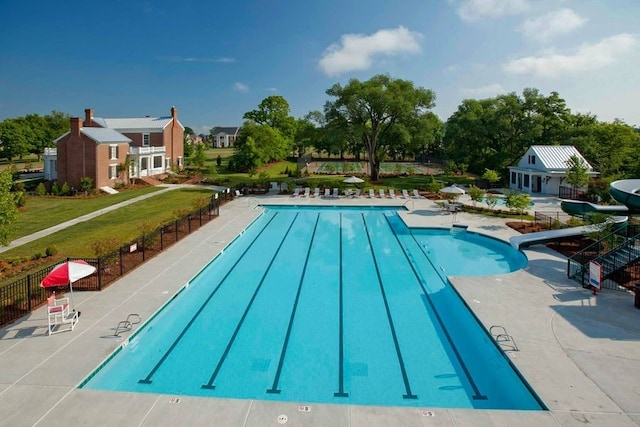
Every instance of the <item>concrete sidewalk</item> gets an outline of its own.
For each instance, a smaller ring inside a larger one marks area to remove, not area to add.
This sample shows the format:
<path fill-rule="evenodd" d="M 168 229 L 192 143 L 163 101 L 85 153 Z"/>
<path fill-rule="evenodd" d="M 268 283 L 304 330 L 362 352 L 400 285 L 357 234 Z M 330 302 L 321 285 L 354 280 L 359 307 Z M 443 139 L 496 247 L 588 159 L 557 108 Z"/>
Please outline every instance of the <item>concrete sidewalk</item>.
<path fill-rule="evenodd" d="M 261 213 L 260 204 L 332 205 L 404 205 L 410 209 L 401 214 L 404 221 L 415 227 L 450 227 L 454 221 L 476 231 L 506 241 L 517 232 L 505 226 L 503 219 L 462 213 L 455 216 L 442 213 L 433 202 L 425 199 L 334 199 L 269 196 L 238 198 L 222 207 L 220 216 L 101 292 L 77 292 L 76 302 L 83 314 L 75 331 L 46 337 L 46 315 L 44 307 L 0 330 L 0 426 L 62 425 L 66 424 L 106 426 L 208 425 L 215 426 L 255 426 L 284 425 L 303 426 L 309 425 L 346 427 L 417 426 L 579 426 L 640 426 L 640 310 L 634 309 L 632 294 L 604 290 L 596 296 L 565 277 L 566 259 L 542 245 L 524 251 L 530 261 L 525 269 L 506 275 L 478 277 L 449 277 L 451 282 L 484 326 L 502 325 L 515 339 L 521 351 L 507 353 L 510 359 L 550 410 L 546 411 L 514 411 L 435 408 L 413 408 L 310 404 L 306 402 L 276 402 L 114 392 L 78 389 L 77 385 L 127 339 L 129 331 L 120 340 L 113 337 L 114 327 L 130 313 L 139 313 L 145 321 Z M 311 410 L 301 412 L 301 403 Z"/>

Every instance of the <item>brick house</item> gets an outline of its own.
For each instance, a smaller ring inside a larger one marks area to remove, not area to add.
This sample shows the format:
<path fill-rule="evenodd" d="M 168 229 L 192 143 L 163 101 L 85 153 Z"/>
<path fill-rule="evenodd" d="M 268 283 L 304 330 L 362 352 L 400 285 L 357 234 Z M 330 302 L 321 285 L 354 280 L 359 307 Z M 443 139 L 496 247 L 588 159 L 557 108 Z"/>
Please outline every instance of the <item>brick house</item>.
<path fill-rule="evenodd" d="M 46 149 L 44 154 L 45 178 L 57 181 L 61 184 L 65 182 L 72 187 L 79 188 L 81 177 L 92 177 L 96 188 L 110 187 L 125 180 L 127 172 L 122 170 L 122 166 L 129 163 L 128 178 L 138 178 L 163 174 L 175 168 L 179 170 L 183 168 L 184 144 L 184 126 L 178 121 L 176 108 L 172 107 L 170 117 L 116 118 L 94 118 L 92 109 L 86 109 L 84 121 L 80 118 L 71 118 L 70 131 L 55 140 L 56 149 Z"/>

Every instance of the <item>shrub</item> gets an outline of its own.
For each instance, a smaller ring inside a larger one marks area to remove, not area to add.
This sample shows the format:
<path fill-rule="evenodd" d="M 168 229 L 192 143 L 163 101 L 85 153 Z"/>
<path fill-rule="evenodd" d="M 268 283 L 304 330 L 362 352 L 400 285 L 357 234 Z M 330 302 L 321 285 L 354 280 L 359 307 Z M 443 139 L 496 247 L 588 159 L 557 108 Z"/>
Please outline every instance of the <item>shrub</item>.
<path fill-rule="evenodd" d="M 69 185 L 65 182 L 60 190 L 60 195 L 65 196 L 69 195 L 71 191 Z"/>
<path fill-rule="evenodd" d="M 51 194 L 55 196 L 59 196 L 60 194 L 60 188 L 57 182 L 54 182 L 51 189 Z"/>
<path fill-rule="evenodd" d="M 58 252 L 58 248 L 54 245 L 50 246 L 45 249 L 45 254 L 48 258 L 49 257 L 56 255 Z"/>
<path fill-rule="evenodd" d="M 117 256 L 117 252 L 120 247 L 121 243 L 117 238 L 113 237 L 106 237 L 92 243 L 91 247 L 96 257 L 100 258 L 107 264 L 115 261 Z"/>
<path fill-rule="evenodd" d="M 93 179 L 90 177 L 81 177 L 80 180 L 80 186 L 82 190 L 86 193 L 88 193 L 92 190 L 93 186 Z"/>
<path fill-rule="evenodd" d="M 14 193 L 14 199 L 17 207 L 20 208 L 25 206 L 26 204 L 26 194 L 23 190 L 18 192 Z"/>
<path fill-rule="evenodd" d="M 41 258 L 42 258 L 42 254 L 41 252 L 37 252 L 32 255 L 31 260 L 37 260 Z"/>
<path fill-rule="evenodd" d="M 44 183 L 40 182 L 42 183 L 39 183 L 35 190 L 35 194 L 38 196 L 44 196 L 46 193 L 46 189 L 44 185 Z"/>

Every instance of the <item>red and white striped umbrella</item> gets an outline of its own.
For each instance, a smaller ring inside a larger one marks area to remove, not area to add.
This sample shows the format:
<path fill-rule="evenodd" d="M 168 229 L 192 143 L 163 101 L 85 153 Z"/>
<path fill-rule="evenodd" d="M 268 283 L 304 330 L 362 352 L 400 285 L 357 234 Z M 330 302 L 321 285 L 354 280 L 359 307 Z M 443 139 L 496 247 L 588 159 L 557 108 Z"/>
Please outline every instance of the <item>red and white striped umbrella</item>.
<path fill-rule="evenodd" d="M 73 292 L 72 283 L 80 279 L 88 276 L 92 274 L 96 271 L 96 268 L 82 260 L 77 260 L 75 261 L 69 261 L 56 265 L 52 270 L 42 281 L 40 285 L 45 288 L 49 287 L 69 285 L 71 296 L 71 305 L 74 309 L 73 298 Z"/>

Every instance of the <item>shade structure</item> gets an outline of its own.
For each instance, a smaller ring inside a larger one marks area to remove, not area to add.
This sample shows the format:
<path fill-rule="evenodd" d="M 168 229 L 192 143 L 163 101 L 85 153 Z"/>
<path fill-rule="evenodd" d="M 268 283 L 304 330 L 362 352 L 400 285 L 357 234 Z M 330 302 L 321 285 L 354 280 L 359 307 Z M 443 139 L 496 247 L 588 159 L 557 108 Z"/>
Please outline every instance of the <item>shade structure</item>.
<path fill-rule="evenodd" d="M 69 285 L 70 289 L 71 303 L 72 308 L 76 311 L 73 302 L 73 292 L 72 283 L 80 279 L 88 276 L 92 274 L 96 271 L 96 268 L 82 260 L 78 260 L 74 261 L 69 261 L 56 265 L 52 270 L 42 281 L 40 285 L 45 288 L 50 287 Z"/>
<path fill-rule="evenodd" d="M 440 192 L 448 194 L 459 195 L 466 194 L 465 190 L 459 187 L 458 187 L 454 184 L 455 185 L 448 186 L 441 189 L 440 188 Z"/>
<path fill-rule="evenodd" d="M 350 176 L 343 180 L 343 183 L 352 184 L 362 183 L 365 181 L 355 176 Z"/>

